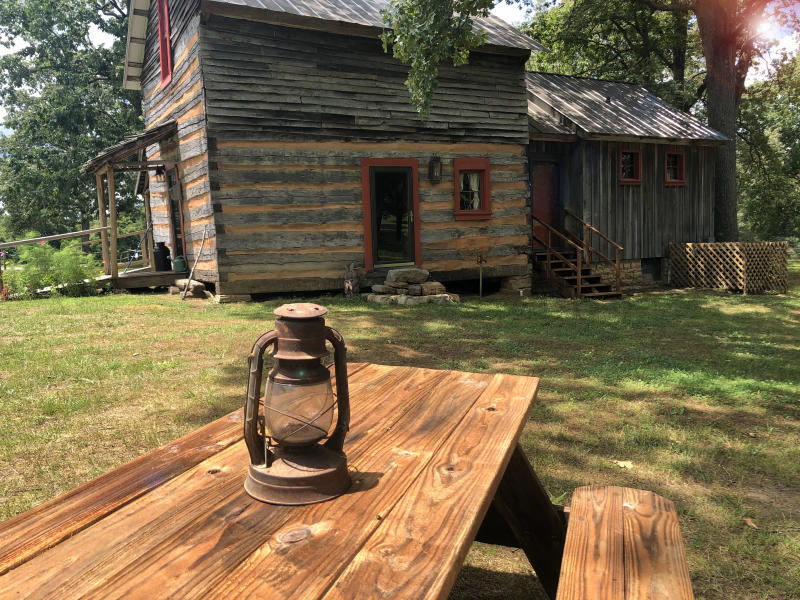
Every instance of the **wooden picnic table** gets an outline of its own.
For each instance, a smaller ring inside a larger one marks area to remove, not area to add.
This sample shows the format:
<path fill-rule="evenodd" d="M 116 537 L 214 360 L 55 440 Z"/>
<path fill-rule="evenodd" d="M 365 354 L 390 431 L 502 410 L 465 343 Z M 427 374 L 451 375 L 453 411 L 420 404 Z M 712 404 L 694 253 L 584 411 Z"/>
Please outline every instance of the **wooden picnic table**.
<path fill-rule="evenodd" d="M 435 598 L 446 598 L 478 529 L 488 541 L 509 541 L 523 548 L 552 595 L 558 576 L 563 527 L 517 443 L 538 388 L 537 378 L 350 363 L 349 368 L 352 420 L 345 447 L 354 484 L 347 494 L 325 503 L 296 507 L 268 505 L 252 499 L 242 489 L 250 458 L 242 438 L 241 409 L 0 525 L 0 597 L 5 598 L 203 598 Z"/>

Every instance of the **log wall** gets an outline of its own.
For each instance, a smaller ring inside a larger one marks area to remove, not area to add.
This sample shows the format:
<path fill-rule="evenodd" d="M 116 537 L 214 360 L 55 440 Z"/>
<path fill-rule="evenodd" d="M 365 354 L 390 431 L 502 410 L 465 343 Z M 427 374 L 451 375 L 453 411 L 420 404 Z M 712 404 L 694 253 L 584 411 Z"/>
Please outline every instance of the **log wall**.
<path fill-rule="evenodd" d="M 208 236 L 194 276 L 198 279 L 215 282 L 218 278 L 215 231 L 210 192 L 205 104 L 199 48 L 200 26 L 199 0 L 190 0 L 181 2 L 169 2 L 170 31 L 173 56 L 173 73 L 171 82 L 162 90 L 160 83 L 160 67 L 158 45 L 158 26 L 157 3 L 151 3 L 146 38 L 146 49 L 142 76 L 143 108 L 147 128 L 172 120 L 178 120 L 178 136 L 146 149 L 148 160 L 162 160 L 176 162 L 181 183 L 187 260 L 192 264 L 200 247 L 204 229 L 208 224 Z M 168 242 L 173 259 L 178 254 L 171 244 L 166 178 L 150 172 L 150 200 L 154 230 L 154 240 Z"/>
<path fill-rule="evenodd" d="M 211 17 L 201 30 L 200 41 L 208 125 L 210 182 L 216 227 L 220 293 L 231 294 L 341 288 L 345 266 L 365 264 L 360 162 L 364 158 L 410 158 L 419 160 L 420 214 L 415 223 L 420 228 L 422 266 L 445 278 L 477 276 L 475 257 L 478 252 L 489 255 L 488 275 L 526 274 L 529 231 L 526 186 L 527 107 L 522 59 L 502 56 L 475 55 L 469 66 L 443 69 L 430 118 L 421 122 L 408 101 L 405 67 L 383 52 L 380 41 Z M 484 221 L 454 221 L 453 159 L 459 157 L 487 157 L 491 160 L 492 218 Z M 441 155 L 444 170 L 441 184 L 427 182 L 427 163 L 434 153 Z"/>

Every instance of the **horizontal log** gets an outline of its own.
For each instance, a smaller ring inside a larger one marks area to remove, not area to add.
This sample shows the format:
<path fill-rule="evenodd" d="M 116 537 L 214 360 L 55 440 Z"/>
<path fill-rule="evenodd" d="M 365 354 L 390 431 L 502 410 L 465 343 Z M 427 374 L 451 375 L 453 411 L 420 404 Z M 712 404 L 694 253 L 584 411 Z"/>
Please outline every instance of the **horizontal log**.
<path fill-rule="evenodd" d="M 220 247 L 224 247 L 227 253 L 231 254 L 237 252 L 268 252 L 272 251 L 289 252 L 296 252 L 310 248 L 316 249 L 323 248 L 339 248 L 350 249 L 354 247 L 363 247 L 363 227 L 359 230 L 354 232 L 336 231 L 290 231 L 283 229 L 268 233 L 248 232 L 238 234 L 225 231 L 221 236 Z"/>
<path fill-rule="evenodd" d="M 457 260 L 423 261 L 423 268 L 432 271 L 451 271 L 466 268 L 472 268 L 474 259 Z M 513 255 L 509 256 L 489 256 L 487 266 L 490 267 L 514 265 L 528 265 L 528 259 L 527 255 Z"/>

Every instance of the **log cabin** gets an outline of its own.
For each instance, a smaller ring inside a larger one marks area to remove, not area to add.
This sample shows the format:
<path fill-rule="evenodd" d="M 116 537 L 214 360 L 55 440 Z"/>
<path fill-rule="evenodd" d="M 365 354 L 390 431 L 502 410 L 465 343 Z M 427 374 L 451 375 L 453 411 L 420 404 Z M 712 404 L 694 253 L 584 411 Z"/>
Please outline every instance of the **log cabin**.
<path fill-rule="evenodd" d="M 390 265 L 418 265 L 442 281 L 479 277 L 477 257 L 482 255 L 484 276 L 511 279 L 528 277 L 530 237 L 527 179 L 528 118 L 524 64 L 532 51 L 543 47 L 493 15 L 476 21 L 486 33 L 486 44 L 472 53 L 468 66 L 442 66 L 430 116 L 421 121 L 411 105 L 406 87 L 407 68 L 382 49 L 382 9 L 389 4 L 384 0 L 186 0 L 132 0 L 125 71 L 125 87 L 142 91 L 146 132 L 161 131 L 159 140 L 148 137 L 143 168 L 150 166 L 148 203 L 156 242 L 166 242 L 173 256 L 184 255 L 190 264 L 199 257 L 195 278 L 214 284 L 218 295 L 231 296 L 291 291 L 342 289 L 345 268 L 354 263 L 368 277 L 380 277 Z M 89 170 L 109 168 L 109 155 L 94 160 Z M 205 234 L 204 251 L 196 257 Z"/>
<path fill-rule="evenodd" d="M 660 275 L 668 243 L 712 239 L 713 148 L 726 139 L 638 86 L 525 71 L 525 61 L 543 47 L 493 15 L 475 23 L 486 32 L 486 44 L 472 53 L 467 66 L 442 66 L 430 116 L 421 121 L 408 100 L 407 68 L 382 49 L 384 0 L 131 0 L 124 86 L 142 91 L 146 131 L 106 151 L 85 166 L 92 173 L 111 173 L 109 197 L 112 201 L 114 168 L 141 168 L 146 182 L 145 204 L 154 239 L 196 264 L 195 278 L 214 285 L 219 297 L 244 298 L 251 294 L 341 289 L 347 266 L 361 267 L 363 281 L 379 282 L 391 266 L 418 265 L 442 281 L 496 277 L 513 289 L 530 289 L 533 264 L 547 279 L 559 279 L 570 296 L 618 293 L 621 279 L 632 285 Z M 587 282 L 616 278 L 616 286 L 576 286 L 587 268 Z M 139 162 L 126 167 L 118 160 L 139 151 Z M 544 255 L 549 242 L 559 256 Z"/>
<path fill-rule="evenodd" d="M 577 244 L 585 253 L 584 267 L 606 280 L 614 274 L 630 287 L 639 287 L 649 281 L 665 279 L 669 244 L 713 241 L 714 166 L 715 148 L 729 140 L 686 112 L 679 111 L 642 87 L 625 83 L 536 72 L 526 73 L 530 137 L 529 151 L 534 233 L 534 257 L 543 259 L 549 230 L 552 244 L 573 250 L 565 257 L 572 262 L 576 249 L 569 242 Z M 570 295 L 575 295 L 574 269 L 559 261 Z M 584 295 L 602 295 L 616 290 L 596 291 L 591 284 Z M 619 262 L 619 273 L 611 273 Z M 533 260 L 536 266 L 546 262 Z"/>

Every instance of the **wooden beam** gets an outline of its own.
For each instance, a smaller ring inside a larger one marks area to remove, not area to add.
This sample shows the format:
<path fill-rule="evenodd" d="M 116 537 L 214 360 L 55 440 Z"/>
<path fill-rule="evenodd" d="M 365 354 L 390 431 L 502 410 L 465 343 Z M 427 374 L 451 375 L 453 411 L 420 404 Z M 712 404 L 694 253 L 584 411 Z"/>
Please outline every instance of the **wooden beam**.
<path fill-rule="evenodd" d="M 167 162 L 163 161 L 133 161 L 129 162 L 115 162 L 109 163 L 109 166 L 116 171 L 146 171 L 161 168 L 165 168 Z"/>
<path fill-rule="evenodd" d="M 117 244 L 118 238 L 116 195 L 114 171 L 110 167 L 107 171 L 109 212 L 110 216 L 111 237 L 109 253 L 110 276 L 114 279 L 118 278 L 118 248 Z"/>
<path fill-rule="evenodd" d="M 153 259 L 154 243 L 152 228 L 145 241 L 145 245 L 149 270 L 151 271 L 155 271 L 155 264 Z M 149 189 L 146 189 L 143 194 L 144 198 L 145 212 L 145 224 L 146 228 L 152 226 L 152 214 L 150 204 L 150 193 Z"/>
<path fill-rule="evenodd" d="M 566 534 L 566 526 L 563 514 L 559 514 L 519 445 L 517 445 L 500 483 L 492 504 L 497 514 L 491 518 L 501 517 L 507 527 L 495 531 L 499 539 L 507 540 L 509 530 L 516 539 L 516 546 L 523 550 L 550 598 L 555 598 L 557 589 Z"/>
<path fill-rule="evenodd" d="M 79 237 L 99 232 L 105 232 L 107 228 L 100 227 L 91 229 L 84 230 L 62 234 L 53 235 L 8 242 L 0 243 L 0 249 L 10 248 L 22 245 L 28 245 L 38 243 L 46 243 L 50 241 Z"/>
<path fill-rule="evenodd" d="M 99 171 L 96 175 L 99 218 L 101 226 L 107 228 L 107 221 L 105 197 L 105 191 L 103 181 L 103 174 Z M 101 233 L 101 248 L 103 264 L 103 270 L 105 275 L 110 275 L 109 244 L 107 229 L 104 229 Z"/>

